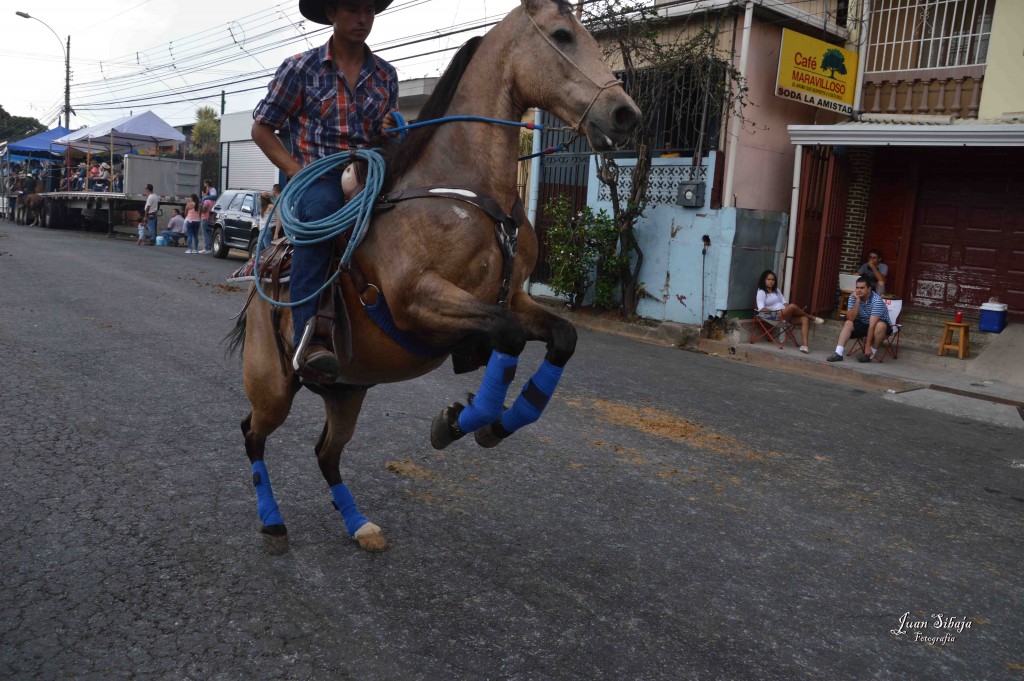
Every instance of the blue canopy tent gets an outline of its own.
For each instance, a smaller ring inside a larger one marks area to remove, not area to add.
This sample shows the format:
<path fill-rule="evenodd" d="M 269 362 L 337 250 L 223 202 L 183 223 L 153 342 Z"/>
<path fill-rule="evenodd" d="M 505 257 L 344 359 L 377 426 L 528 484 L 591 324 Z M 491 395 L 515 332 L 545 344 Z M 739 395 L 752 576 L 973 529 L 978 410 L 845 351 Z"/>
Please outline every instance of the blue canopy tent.
<path fill-rule="evenodd" d="M 47 159 L 54 160 L 62 155 L 65 147 L 57 147 L 55 152 L 52 148 L 52 141 L 68 134 L 69 130 L 61 126 L 57 127 L 17 141 L 0 144 L 0 158 L 6 165 L 6 175 L 9 179 L 11 172 L 10 163 L 15 162 L 23 162 L 34 159 Z M 5 198 L 4 214 L 7 214 Z"/>
<path fill-rule="evenodd" d="M 6 150 L 8 154 L 29 158 L 48 158 L 61 155 L 63 147 L 55 152 L 51 150 L 51 142 L 68 134 L 70 130 L 61 126 L 56 127 L 18 141 L 8 143 Z"/>

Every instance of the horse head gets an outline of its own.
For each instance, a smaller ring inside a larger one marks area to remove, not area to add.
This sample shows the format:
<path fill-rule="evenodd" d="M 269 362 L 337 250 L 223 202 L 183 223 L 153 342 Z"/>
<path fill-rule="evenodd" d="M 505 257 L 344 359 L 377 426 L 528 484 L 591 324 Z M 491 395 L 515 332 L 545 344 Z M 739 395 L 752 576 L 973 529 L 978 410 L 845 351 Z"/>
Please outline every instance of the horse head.
<path fill-rule="evenodd" d="M 624 90 L 605 61 L 601 49 L 594 38 L 575 16 L 568 0 L 522 0 L 522 6 L 512 11 L 506 19 L 518 34 L 506 63 L 512 71 L 513 95 L 524 108 L 538 106 L 552 113 L 584 133 L 594 150 L 603 151 L 619 147 L 627 143 L 642 119 L 640 110 Z"/>

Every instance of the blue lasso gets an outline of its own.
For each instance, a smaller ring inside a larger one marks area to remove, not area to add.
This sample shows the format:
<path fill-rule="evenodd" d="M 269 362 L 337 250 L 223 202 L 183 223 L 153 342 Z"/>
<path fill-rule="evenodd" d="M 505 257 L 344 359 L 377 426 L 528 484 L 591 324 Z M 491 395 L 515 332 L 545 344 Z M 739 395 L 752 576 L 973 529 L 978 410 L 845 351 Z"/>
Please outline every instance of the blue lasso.
<path fill-rule="evenodd" d="M 382 188 L 386 169 L 383 157 L 375 150 L 355 150 L 319 159 L 300 170 L 287 184 L 267 217 L 267 229 L 276 211 L 284 233 L 294 246 L 310 246 L 334 239 L 351 229 L 352 233 L 341 259 L 342 269 L 348 266 L 355 250 L 361 243 L 369 228 L 375 200 Z M 361 191 L 334 213 L 321 219 L 306 223 L 298 219 L 298 208 L 306 191 L 323 176 L 340 167 L 346 166 L 356 159 L 365 160 L 368 164 L 366 182 Z M 292 308 L 315 299 L 340 276 L 341 269 L 336 270 L 328 280 L 313 294 L 299 301 L 284 302 L 271 299 L 262 289 L 258 267 L 262 250 L 262 239 L 258 239 L 255 257 L 254 280 L 257 293 L 270 304 Z"/>

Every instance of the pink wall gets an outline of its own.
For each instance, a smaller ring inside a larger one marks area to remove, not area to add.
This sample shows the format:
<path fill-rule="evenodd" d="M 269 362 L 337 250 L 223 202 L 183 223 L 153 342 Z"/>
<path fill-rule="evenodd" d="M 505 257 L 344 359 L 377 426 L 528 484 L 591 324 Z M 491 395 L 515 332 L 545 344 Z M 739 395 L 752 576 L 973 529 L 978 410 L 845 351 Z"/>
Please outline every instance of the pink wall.
<path fill-rule="evenodd" d="M 788 212 L 791 206 L 792 178 L 796 147 L 790 143 L 787 126 L 791 124 L 831 124 L 845 118 L 830 112 L 780 98 L 774 94 L 782 32 L 781 26 L 762 23 L 755 16 L 750 39 L 750 54 L 747 64 L 748 99 L 745 114 L 748 120 L 739 136 L 735 170 L 734 191 L 737 197 L 736 206 L 740 208 Z M 738 68 L 742 41 L 738 32 L 736 63 Z M 731 142 L 737 126 L 730 120 L 729 138 Z M 742 30 L 742 17 L 738 24 Z"/>

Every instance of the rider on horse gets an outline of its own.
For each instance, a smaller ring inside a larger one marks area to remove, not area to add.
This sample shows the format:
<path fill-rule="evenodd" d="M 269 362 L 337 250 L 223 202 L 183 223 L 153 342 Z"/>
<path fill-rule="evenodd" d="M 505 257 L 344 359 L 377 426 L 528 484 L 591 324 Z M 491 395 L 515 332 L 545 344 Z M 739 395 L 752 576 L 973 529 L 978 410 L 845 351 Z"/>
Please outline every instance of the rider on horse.
<path fill-rule="evenodd" d="M 264 153 L 289 179 L 315 160 L 349 150 L 366 147 L 397 123 L 392 113 L 398 109 L 398 75 L 393 66 L 370 51 L 366 44 L 376 14 L 384 10 L 393 0 L 299 0 L 300 13 L 312 22 L 334 26 L 331 38 L 326 44 L 285 60 L 268 86 L 268 93 L 255 109 L 252 138 Z M 314 336 L 301 343 L 307 325 L 319 307 L 317 298 L 291 309 L 295 352 L 294 365 L 299 374 L 332 382 L 341 370 L 329 339 Z M 313 295 L 326 279 L 334 245 L 331 241 L 310 245 L 294 245 L 289 298 L 297 302 Z M 306 193 L 297 218 L 304 222 L 318 221 L 338 211 L 344 203 L 340 169 L 322 176 Z M 292 150 L 287 151 L 274 131 L 287 130 Z"/>

